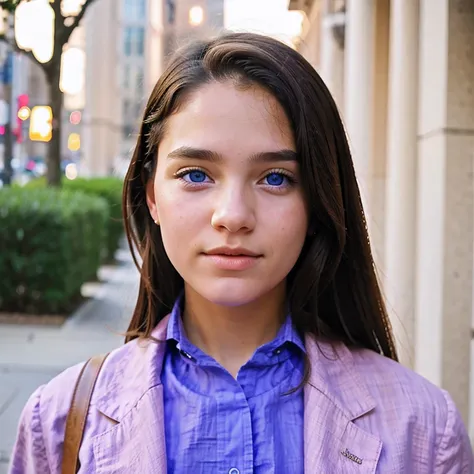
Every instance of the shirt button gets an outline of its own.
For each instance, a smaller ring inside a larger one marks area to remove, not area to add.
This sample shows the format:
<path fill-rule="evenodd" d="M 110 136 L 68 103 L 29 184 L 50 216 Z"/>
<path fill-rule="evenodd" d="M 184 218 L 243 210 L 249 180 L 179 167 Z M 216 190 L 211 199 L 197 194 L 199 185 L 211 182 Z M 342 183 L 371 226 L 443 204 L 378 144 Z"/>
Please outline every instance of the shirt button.
<path fill-rule="evenodd" d="M 193 360 L 193 358 L 190 354 L 183 350 L 180 351 L 182 355 L 191 360 Z"/>
<path fill-rule="evenodd" d="M 240 474 L 240 471 L 236 468 L 231 468 L 228 473 L 229 474 Z"/>

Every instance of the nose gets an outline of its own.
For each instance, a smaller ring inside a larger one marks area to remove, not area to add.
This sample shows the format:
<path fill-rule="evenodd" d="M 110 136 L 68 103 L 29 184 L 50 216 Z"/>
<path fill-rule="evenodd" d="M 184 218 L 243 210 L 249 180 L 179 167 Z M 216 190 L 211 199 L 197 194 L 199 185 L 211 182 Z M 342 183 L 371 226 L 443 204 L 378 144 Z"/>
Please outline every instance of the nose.
<path fill-rule="evenodd" d="M 256 223 L 255 210 L 255 203 L 250 191 L 236 185 L 230 186 L 229 184 L 220 194 L 216 199 L 214 210 L 211 221 L 211 225 L 218 230 L 226 230 L 232 233 L 236 233 L 241 231 L 248 232 L 254 229 Z"/>

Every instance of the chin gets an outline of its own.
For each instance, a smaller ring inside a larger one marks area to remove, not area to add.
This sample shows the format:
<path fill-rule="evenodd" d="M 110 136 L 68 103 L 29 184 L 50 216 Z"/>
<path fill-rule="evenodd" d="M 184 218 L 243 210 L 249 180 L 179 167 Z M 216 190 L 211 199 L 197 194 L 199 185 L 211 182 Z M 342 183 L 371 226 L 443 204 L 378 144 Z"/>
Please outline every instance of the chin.
<path fill-rule="evenodd" d="M 202 297 L 215 305 L 227 307 L 235 307 L 244 306 L 253 302 L 259 299 L 271 291 L 271 287 L 260 285 L 254 281 L 240 281 L 233 279 L 226 280 L 228 279 L 221 279 L 218 281 L 203 285 L 204 281 L 194 287 L 194 290 Z"/>

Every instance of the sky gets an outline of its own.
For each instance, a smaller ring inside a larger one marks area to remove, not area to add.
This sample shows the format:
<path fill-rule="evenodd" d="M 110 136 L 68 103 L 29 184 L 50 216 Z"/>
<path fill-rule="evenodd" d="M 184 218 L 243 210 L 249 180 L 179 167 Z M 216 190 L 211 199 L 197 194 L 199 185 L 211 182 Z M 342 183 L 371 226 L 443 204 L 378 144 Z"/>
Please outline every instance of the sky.
<path fill-rule="evenodd" d="M 302 17 L 301 12 L 289 12 L 287 7 L 290 0 L 225 0 L 225 27 L 234 30 L 243 30 L 266 34 L 277 37 L 282 40 L 289 42 L 300 32 Z"/>

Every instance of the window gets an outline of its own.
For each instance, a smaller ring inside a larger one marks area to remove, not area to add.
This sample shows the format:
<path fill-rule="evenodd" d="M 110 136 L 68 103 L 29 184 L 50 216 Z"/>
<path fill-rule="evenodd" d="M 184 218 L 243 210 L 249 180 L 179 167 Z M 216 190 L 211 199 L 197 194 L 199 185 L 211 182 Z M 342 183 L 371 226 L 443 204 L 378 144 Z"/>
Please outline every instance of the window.
<path fill-rule="evenodd" d="M 132 36 L 133 28 L 127 27 L 124 32 L 124 52 L 126 56 L 131 56 L 132 54 Z"/>
<path fill-rule="evenodd" d="M 136 53 L 139 57 L 144 55 L 145 43 L 145 33 L 144 28 L 140 27 L 142 28 L 136 28 Z"/>
<path fill-rule="evenodd" d="M 146 17 L 146 4 L 145 0 L 137 0 L 137 19 L 140 20 L 144 20 Z"/>
<path fill-rule="evenodd" d="M 133 18 L 134 12 L 134 0 L 124 0 L 124 18 L 130 19 L 128 18 Z"/>
<path fill-rule="evenodd" d="M 130 21 L 143 21 L 146 17 L 146 0 L 124 0 L 124 18 Z"/>
<path fill-rule="evenodd" d="M 175 0 L 165 0 L 166 14 L 166 19 L 169 25 L 170 24 L 174 24 L 175 20 L 175 11 L 176 9 Z"/>
<path fill-rule="evenodd" d="M 130 117 L 131 107 L 130 101 L 127 99 L 126 98 L 123 102 L 123 110 L 122 108 L 123 122 L 125 123 L 130 121 Z"/>
<path fill-rule="evenodd" d="M 143 56 L 145 47 L 145 32 L 143 27 L 126 27 L 124 34 L 124 52 L 126 56 Z"/>

